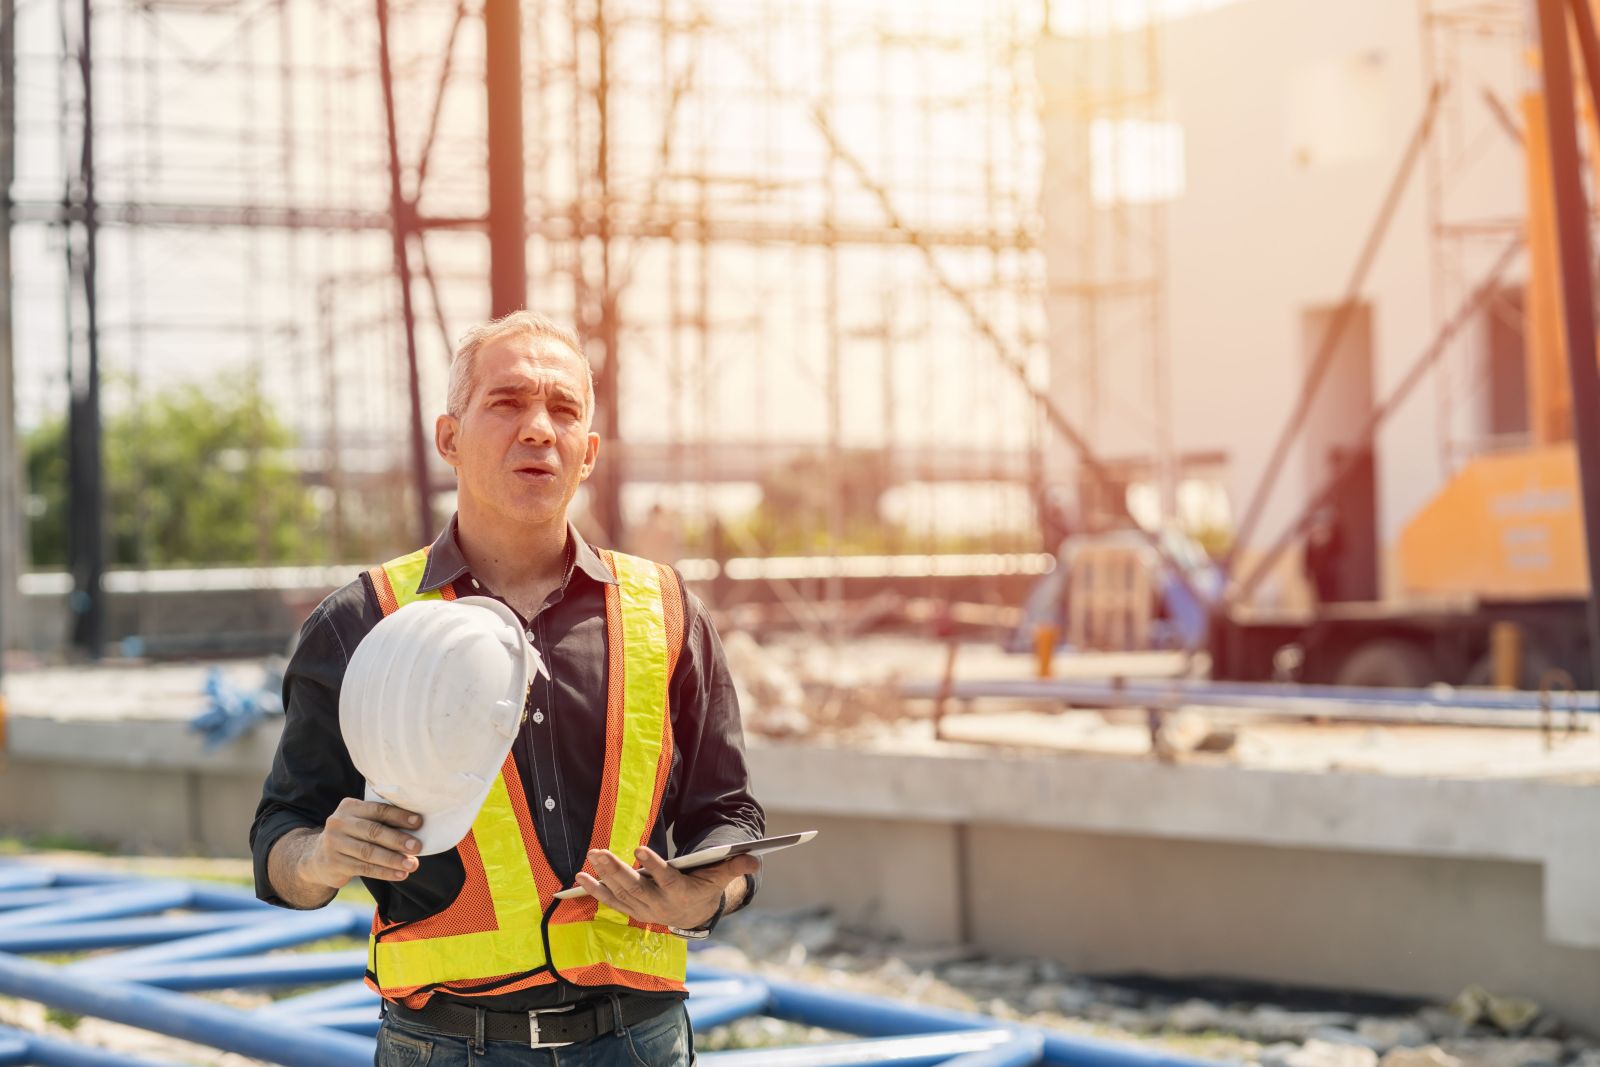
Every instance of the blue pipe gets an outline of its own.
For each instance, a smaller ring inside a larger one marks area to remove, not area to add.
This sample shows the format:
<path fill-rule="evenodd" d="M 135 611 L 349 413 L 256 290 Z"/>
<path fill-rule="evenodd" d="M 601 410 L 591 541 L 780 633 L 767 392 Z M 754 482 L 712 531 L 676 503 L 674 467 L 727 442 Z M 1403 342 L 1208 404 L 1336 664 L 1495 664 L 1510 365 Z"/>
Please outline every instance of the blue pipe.
<path fill-rule="evenodd" d="M 892 1036 L 905 1034 L 993 1028 L 994 1018 L 929 1006 L 915 1006 L 884 998 L 822 990 L 762 976 L 773 996 L 767 1012 L 776 1017 L 864 1036 Z M 1190 1057 L 1160 1049 L 1034 1029 L 1044 1037 L 1044 1063 L 1088 1067 L 1216 1067 L 1216 1061 Z M 695 978 L 729 977 L 730 973 L 690 963 L 689 974 Z"/>
<path fill-rule="evenodd" d="M 297 913 L 267 903 L 257 898 L 252 891 L 231 886 L 212 884 L 197 884 L 192 887 L 196 906 L 209 910 L 235 911 L 240 910 L 260 911 L 281 914 L 293 914 Z M 328 905 L 323 911 L 338 911 L 356 912 L 360 910 L 347 905 Z M 365 911 L 366 922 L 370 925 L 372 914 L 370 908 Z"/>
<path fill-rule="evenodd" d="M 291 913 L 268 921 L 254 921 L 246 926 L 129 950 L 109 956 L 97 957 L 69 967 L 71 973 L 96 973 L 112 975 L 147 965 L 222 958 L 286 947 L 350 933 L 349 917 L 339 913 Z"/>
<path fill-rule="evenodd" d="M 115 976 L 118 980 L 139 983 L 167 990 L 200 991 L 237 987 L 255 988 L 322 984 L 360 978 L 365 972 L 368 953 L 363 949 L 282 956 L 262 956 L 154 964 L 128 968 Z"/>
<path fill-rule="evenodd" d="M 81 1045 L 50 1037 L 28 1033 L 0 1026 L 0 1064 L 33 1064 L 42 1067 L 170 1067 L 170 1065 L 133 1057 L 104 1049 Z M 10 1058 L 16 1055 L 14 1050 L 21 1047 L 21 1058 Z"/>
<path fill-rule="evenodd" d="M 275 1001 L 258 1009 L 256 1014 L 264 1016 L 314 1014 L 346 1008 L 364 1007 L 376 1014 L 381 999 L 361 981 L 355 981 L 320 989 Z"/>
<path fill-rule="evenodd" d="M 30 907 L 0 914 L 0 929 L 18 929 L 48 924 L 74 922 L 90 919 L 111 918 L 158 912 L 189 905 L 193 897 L 188 887 L 178 884 L 155 883 L 104 891 L 88 897 L 63 903 Z"/>
<path fill-rule="evenodd" d="M 1016 1033 L 1008 1029 L 990 1029 L 957 1033 L 929 1034 L 799 1046 L 702 1053 L 697 1059 L 715 1067 L 933 1067 L 949 1063 L 953 1056 L 980 1055 L 994 1049 L 1010 1047 L 1016 1039 Z"/>
<path fill-rule="evenodd" d="M 1044 1038 L 1038 1033 L 1017 1032 L 1013 1034 L 1010 1041 L 999 1047 L 985 1051 L 967 1054 L 950 1059 L 943 1067 L 1031 1067 L 1042 1062 L 1044 1051 Z"/>
<path fill-rule="evenodd" d="M 97 888 L 89 887 L 71 888 L 48 887 L 0 891 L 0 911 L 9 911 L 21 908 L 61 903 L 90 896 L 98 892 Z"/>
<path fill-rule="evenodd" d="M 211 913 L 113 920 L 98 922 L 49 925 L 38 929 L 0 931 L 0 951 L 21 954 L 43 952 L 62 953 L 151 944 L 236 928 L 243 924 L 260 922 L 263 917 L 238 913 Z"/>
<path fill-rule="evenodd" d="M 705 1030 L 763 1011 L 769 999 L 769 994 L 765 985 L 755 980 L 728 984 L 728 988 L 701 991 L 691 986 L 686 1008 L 692 1024 L 695 1028 Z"/>
<path fill-rule="evenodd" d="M 0 994 L 31 1000 L 73 1012 L 114 1021 L 290 1067 L 370 1067 L 375 1049 L 372 1040 L 324 1030 L 308 1033 L 284 1025 L 281 1020 L 262 1019 L 216 1003 L 120 981 L 82 975 L 63 975 L 55 967 L 0 953 Z"/>
<path fill-rule="evenodd" d="M 148 878 L 143 876 L 90 870 L 55 871 L 55 886 L 90 887 L 169 885 L 181 885 L 191 893 L 193 906 L 207 910 L 235 911 L 240 910 L 254 910 L 281 913 L 285 910 L 263 902 L 247 890 L 220 885 L 203 883 L 191 884 L 173 880 Z"/>
<path fill-rule="evenodd" d="M 56 884 L 56 874 L 47 869 L 13 861 L 0 861 L 0 890 L 9 890 L 44 888 Z"/>
<path fill-rule="evenodd" d="M 147 883 L 152 880 L 141 876 L 123 873 L 85 869 L 52 871 L 54 884 L 60 886 L 103 886 L 116 884 Z"/>
<path fill-rule="evenodd" d="M 295 1025 L 316 1027 L 373 1037 L 377 1035 L 381 1022 L 378 1009 L 374 1006 L 369 1008 L 359 1009 L 350 1008 L 296 1017 Z"/>

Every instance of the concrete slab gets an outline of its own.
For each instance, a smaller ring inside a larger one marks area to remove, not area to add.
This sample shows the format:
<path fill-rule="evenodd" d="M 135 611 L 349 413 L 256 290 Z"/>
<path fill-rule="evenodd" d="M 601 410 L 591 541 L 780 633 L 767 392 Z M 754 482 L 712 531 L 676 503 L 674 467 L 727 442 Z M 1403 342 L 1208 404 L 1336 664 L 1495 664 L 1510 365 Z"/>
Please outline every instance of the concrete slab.
<path fill-rule="evenodd" d="M 1246 724 L 1238 755 L 1162 765 L 1149 758 L 1142 718 L 1010 713 L 949 719 L 965 742 L 935 742 L 927 721 L 896 724 L 836 741 L 749 742 L 752 770 L 773 829 L 823 829 L 814 844 L 771 858 L 760 904 L 767 907 L 829 906 L 845 919 L 922 943 L 970 942 L 991 950 L 1050 954 L 1076 968 L 1232 975 L 1445 998 L 1472 982 L 1539 1000 L 1600 1033 L 1600 817 L 1600 739 L 1586 733 L 1546 753 L 1536 731 Z M 184 721 L 202 705 L 203 665 L 10 676 L 13 714 L 0 777 L 0 826 L 15 831 L 69 833 L 151 850 L 240 856 L 279 729 L 272 721 L 234 744 L 208 753 Z M 259 682 L 259 666 L 230 667 L 237 685 Z"/>

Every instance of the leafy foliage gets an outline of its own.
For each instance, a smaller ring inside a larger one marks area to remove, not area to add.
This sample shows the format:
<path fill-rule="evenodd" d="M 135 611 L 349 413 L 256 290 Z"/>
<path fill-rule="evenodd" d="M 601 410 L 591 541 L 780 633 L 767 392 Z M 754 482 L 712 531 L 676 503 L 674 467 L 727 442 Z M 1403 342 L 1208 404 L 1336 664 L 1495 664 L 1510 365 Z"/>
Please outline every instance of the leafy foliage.
<path fill-rule="evenodd" d="M 292 462 L 293 434 L 276 416 L 256 383 L 228 380 L 207 386 L 185 385 L 160 393 L 125 411 L 107 416 L 102 427 L 109 565 L 116 566 L 160 566 L 303 561 L 315 554 L 315 507 Z M 68 508 L 67 421 L 63 418 L 44 423 L 26 438 L 31 559 L 36 567 L 63 566 L 67 560 Z"/>

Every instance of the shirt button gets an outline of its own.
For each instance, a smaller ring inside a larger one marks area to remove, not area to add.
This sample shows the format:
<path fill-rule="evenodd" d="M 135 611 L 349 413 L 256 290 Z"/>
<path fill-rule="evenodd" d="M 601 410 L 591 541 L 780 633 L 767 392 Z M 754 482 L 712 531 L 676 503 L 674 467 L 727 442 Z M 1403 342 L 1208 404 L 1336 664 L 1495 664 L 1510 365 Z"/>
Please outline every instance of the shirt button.
<path fill-rule="evenodd" d="M 553 811 L 556 805 L 555 799 L 547 796 L 545 800 L 544 805 L 547 811 Z"/>
<path fill-rule="evenodd" d="M 542 711 L 536 710 L 532 717 L 533 722 L 536 724 L 542 724 L 544 717 Z"/>
<path fill-rule="evenodd" d="M 471 584 L 474 589 L 478 589 L 481 588 L 478 579 L 472 579 Z"/>

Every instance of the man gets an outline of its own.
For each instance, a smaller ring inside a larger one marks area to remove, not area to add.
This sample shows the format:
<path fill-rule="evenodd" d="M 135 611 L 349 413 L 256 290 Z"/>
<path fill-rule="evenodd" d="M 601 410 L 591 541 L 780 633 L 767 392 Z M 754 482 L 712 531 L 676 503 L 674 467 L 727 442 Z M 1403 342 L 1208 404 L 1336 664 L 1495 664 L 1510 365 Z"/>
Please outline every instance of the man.
<path fill-rule="evenodd" d="M 541 1063 L 584 1064 L 688 1064 L 693 1044 L 683 1003 L 684 943 L 753 897 L 760 862 L 747 856 L 684 873 L 665 864 L 668 829 L 679 853 L 761 836 L 765 816 L 749 790 L 738 707 L 719 641 L 703 605 L 667 567 L 589 547 L 566 519 L 573 496 L 597 463 L 592 376 L 575 336 L 542 316 L 520 311 L 470 331 L 452 361 L 447 412 L 436 421 L 436 448 L 457 473 L 458 513 L 432 546 L 373 569 L 328 597 L 308 619 L 285 677 L 285 729 L 251 832 L 258 896 L 281 907 L 320 908 L 352 877 L 361 877 L 377 902 L 367 981 L 385 997 L 377 1064 Z M 516 818 L 481 815 L 459 847 L 419 858 L 418 814 L 362 799 L 363 781 L 340 740 L 337 697 L 350 652 L 383 616 L 414 599 L 492 595 L 514 609 L 551 675 L 534 677 L 519 734 L 500 774 Z M 577 885 L 589 896 L 554 902 L 554 890 Z"/>

